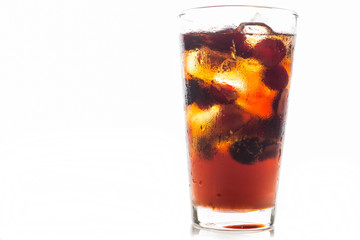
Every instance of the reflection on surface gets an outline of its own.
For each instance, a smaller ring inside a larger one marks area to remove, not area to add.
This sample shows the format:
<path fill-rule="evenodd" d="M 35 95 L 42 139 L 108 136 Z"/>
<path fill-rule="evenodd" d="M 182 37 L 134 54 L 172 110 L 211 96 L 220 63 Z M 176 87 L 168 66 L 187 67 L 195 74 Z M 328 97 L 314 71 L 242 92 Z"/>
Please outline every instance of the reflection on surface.
<path fill-rule="evenodd" d="M 191 226 L 191 236 L 200 239 L 204 238 L 205 239 L 211 237 L 209 238 L 218 239 L 239 239 L 243 240 L 252 239 L 272 239 L 274 236 L 274 229 L 263 230 L 259 231 L 241 231 L 243 232 L 237 231 L 223 231 L 201 228 L 193 224 Z"/>

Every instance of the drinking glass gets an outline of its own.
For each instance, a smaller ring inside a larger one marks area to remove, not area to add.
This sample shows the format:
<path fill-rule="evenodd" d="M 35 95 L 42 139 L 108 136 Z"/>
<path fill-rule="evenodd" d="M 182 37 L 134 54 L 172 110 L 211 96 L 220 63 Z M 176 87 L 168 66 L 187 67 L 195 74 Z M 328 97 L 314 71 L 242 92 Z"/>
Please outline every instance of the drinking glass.
<path fill-rule="evenodd" d="M 183 11 L 179 16 L 181 24 L 181 38 L 185 103 L 190 185 L 193 223 L 200 227 L 224 230 L 258 230 L 271 228 L 274 224 L 276 196 L 282 148 L 284 141 L 284 134 L 295 38 L 297 14 L 292 11 L 278 8 L 249 6 L 233 6 L 212 6 L 195 8 Z"/>

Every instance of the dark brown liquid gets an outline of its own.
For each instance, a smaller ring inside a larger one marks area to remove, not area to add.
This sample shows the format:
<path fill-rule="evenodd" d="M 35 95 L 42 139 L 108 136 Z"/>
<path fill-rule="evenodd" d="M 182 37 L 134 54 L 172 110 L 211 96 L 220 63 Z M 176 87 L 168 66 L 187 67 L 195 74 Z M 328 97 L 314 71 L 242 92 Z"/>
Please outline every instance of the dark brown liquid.
<path fill-rule="evenodd" d="M 218 32 L 206 33 L 191 33 L 183 35 L 184 49 L 183 55 L 186 90 L 186 110 L 190 163 L 192 198 L 193 204 L 220 210 L 256 210 L 274 207 L 278 174 L 286 112 L 286 108 L 290 79 L 294 36 L 275 33 L 264 24 L 259 24 L 259 28 L 264 28 L 269 34 L 252 35 L 239 33 L 239 29 L 226 29 Z M 236 225 L 227 227 L 245 229 L 262 227 L 264 226 L 251 225 Z"/>

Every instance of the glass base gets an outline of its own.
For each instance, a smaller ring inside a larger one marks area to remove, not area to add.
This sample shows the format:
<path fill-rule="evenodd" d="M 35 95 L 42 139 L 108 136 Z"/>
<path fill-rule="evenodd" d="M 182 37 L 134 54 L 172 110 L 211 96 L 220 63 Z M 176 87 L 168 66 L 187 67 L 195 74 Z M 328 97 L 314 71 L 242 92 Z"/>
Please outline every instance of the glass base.
<path fill-rule="evenodd" d="M 195 226 L 202 228 L 217 230 L 232 231 L 256 231 L 267 230 L 272 228 L 274 222 L 275 212 L 275 207 L 260 210 L 250 211 L 224 211 L 216 210 L 209 208 L 198 206 L 193 206 L 193 210 L 192 214 L 193 218 L 193 222 Z"/>

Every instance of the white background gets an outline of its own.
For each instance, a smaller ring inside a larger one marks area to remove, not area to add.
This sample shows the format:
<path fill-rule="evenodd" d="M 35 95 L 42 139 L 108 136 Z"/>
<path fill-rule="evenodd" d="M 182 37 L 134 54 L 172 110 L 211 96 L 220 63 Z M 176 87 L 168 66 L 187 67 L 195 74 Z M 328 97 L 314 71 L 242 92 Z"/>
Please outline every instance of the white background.
<path fill-rule="evenodd" d="M 191 234 L 191 225 L 185 145 L 182 86 L 179 51 L 177 14 L 187 7 L 218 4 L 220 1 L 170 1 L 160 0 L 148 1 L 34 0 L 14 0 L 0 2 L 0 239 L 189 239 L 244 239 L 267 238 L 270 233 L 266 232 L 261 235 L 231 235 L 202 231 Z M 360 203 L 359 100 L 359 53 L 358 8 L 356 1 L 344 0 L 341 4 L 320 0 L 312 1 L 223 1 L 219 3 L 256 4 L 289 8 L 299 12 L 298 32 L 288 116 L 287 130 L 280 179 L 276 225 L 272 239 L 300 239 L 359 238 Z"/>

